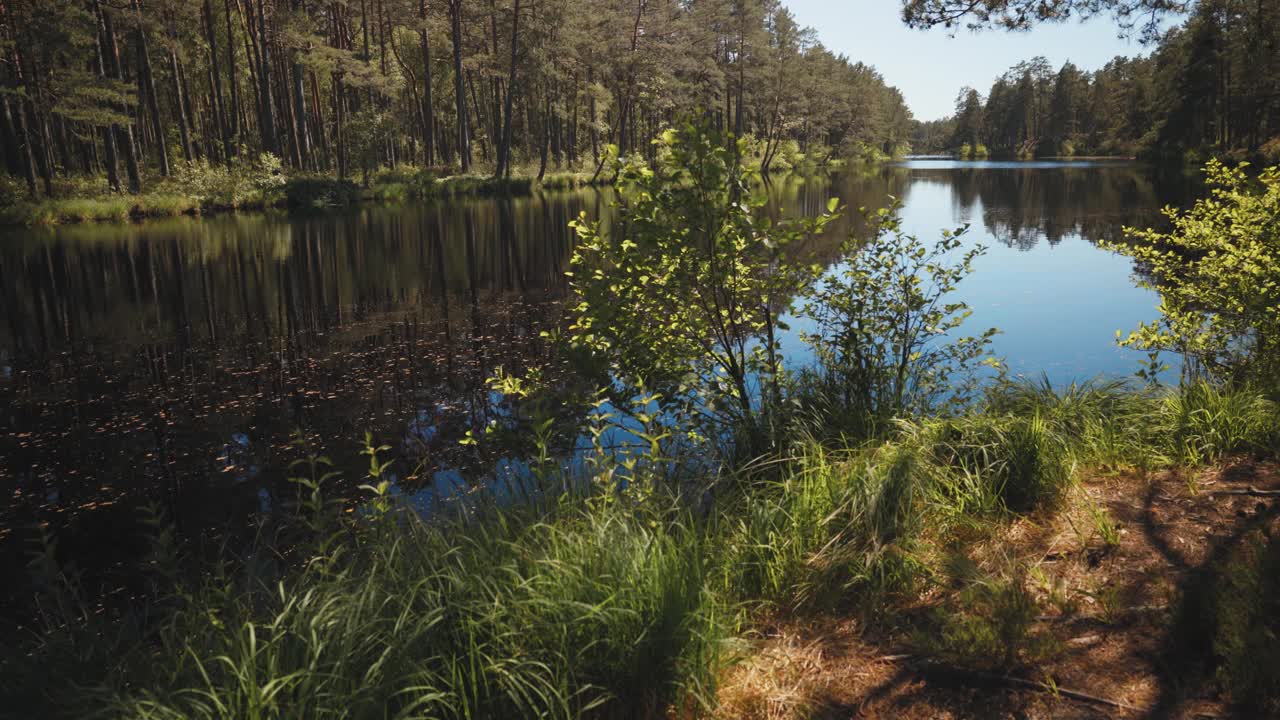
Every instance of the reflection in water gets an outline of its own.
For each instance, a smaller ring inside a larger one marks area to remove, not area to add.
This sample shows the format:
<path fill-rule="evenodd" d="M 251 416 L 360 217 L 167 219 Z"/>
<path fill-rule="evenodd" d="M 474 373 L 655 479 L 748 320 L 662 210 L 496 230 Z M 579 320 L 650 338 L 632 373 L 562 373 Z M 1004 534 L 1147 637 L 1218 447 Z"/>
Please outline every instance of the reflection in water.
<path fill-rule="evenodd" d="M 60 549 L 83 566 L 106 566 L 139 551 L 123 528 L 133 525 L 138 503 L 156 502 L 184 532 L 240 525 L 293 494 L 285 478 L 302 450 L 289 445 L 297 428 L 341 467 L 360 467 L 357 442 L 367 430 L 399 458 L 395 471 L 404 488 L 494 473 L 498 457 L 480 456 L 457 441 L 508 411 L 483 383 L 499 366 L 516 373 L 545 359 L 541 331 L 555 325 L 573 236 L 566 224 L 584 210 L 591 218 L 608 214 L 605 196 L 586 190 L 527 198 L 408 206 L 304 217 L 253 215 L 23 232 L 0 239 L 0 484 L 8 500 L 0 505 L 0 554 L 19 562 L 18 528 L 46 522 L 67 529 Z M 1057 246 L 1066 239 L 1114 237 L 1123 223 L 1150 222 L 1157 207 L 1177 196 L 1133 166 L 1002 167 L 921 161 L 843 173 L 831 178 L 782 178 L 772 188 L 774 213 L 819 213 L 834 193 L 850 208 L 882 206 L 890 194 L 904 199 L 907 228 L 926 236 L 964 221 L 982 224 L 989 239 L 1021 251 Z M 1042 350 L 1063 332 L 1020 323 L 1006 311 L 1019 301 L 983 295 L 1015 288 L 1028 269 L 1047 265 L 1039 252 L 1016 261 L 992 254 L 974 279 L 970 298 L 985 325 L 995 325 Z M 1078 242 L 1090 263 L 1107 266 L 1109 283 L 1129 289 L 1127 262 Z M 1052 297 L 1057 318 L 1096 324 L 1067 297 Z M 853 211 L 817 251 L 830 250 L 842 232 L 861 230 Z M 1116 299 L 1149 313 L 1150 297 L 1139 294 Z M 1062 270 L 1053 279 L 1061 288 L 1088 284 Z M 1002 352 L 1038 362 L 1035 350 L 1014 345 Z M 1082 374 L 1110 368 L 1085 358 Z"/>
<path fill-rule="evenodd" d="M 1022 250 L 1032 250 L 1043 240 L 1054 246 L 1069 237 L 1082 237 L 1092 241 L 1121 240 L 1124 225 L 1150 225 L 1160 222 L 1160 207 L 1187 195 L 1185 178 L 1161 179 L 1132 165 L 1115 163 L 972 163 L 948 161 L 914 161 L 897 169 L 909 173 L 908 187 L 918 189 L 925 184 L 945 187 L 951 194 L 955 219 L 981 223 L 988 234 L 1003 244 Z"/>

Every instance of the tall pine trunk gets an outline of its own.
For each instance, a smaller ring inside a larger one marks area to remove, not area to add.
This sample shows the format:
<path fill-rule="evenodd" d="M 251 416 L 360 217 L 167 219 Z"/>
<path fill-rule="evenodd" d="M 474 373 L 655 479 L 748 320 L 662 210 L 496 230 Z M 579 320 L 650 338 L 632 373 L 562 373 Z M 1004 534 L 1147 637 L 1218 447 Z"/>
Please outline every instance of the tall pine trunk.
<path fill-rule="evenodd" d="M 266 0 L 257 0 L 256 8 L 259 67 L 258 71 L 260 123 L 260 131 L 263 150 L 278 155 L 280 151 L 272 100 L 271 55 L 267 36 L 266 19 L 263 7 Z M 254 0 L 250 0 L 251 7 Z"/>
<path fill-rule="evenodd" d="M 511 152 L 512 112 L 513 97 L 515 92 L 517 75 L 518 41 L 518 31 L 521 0 L 514 0 L 512 22 L 510 60 L 504 105 L 500 146 L 498 156 L 496 177 L 510 176 L 511 168 L 510 158 Z"/>
<path fill-rule="evenodd" d="M 167 177 L 171 171 L 163 120 L 160 113 L 154 77 L 149 57 L 149 49 L 142 21 L 142 6 L 140 0 L 134 0 L 133 6 L 138 24 L 135 30 L 135 43 L 138 67 L 138 80 L 141 94 L 146 104 L 148 116 L 151 120 L 158 161 L 158 168 L 161 176 Z"/>
<path fill-rule="evenodd" d="M 461 25 L 462 0 L 449 0 L 449 8 L 451 19 L 451 34 L 453 50 L 455 94 L 456 100 L 458 152 L 463 173 L 470 172 L 472 163 L 470 142 L 465 80 L 463 74 L 462 30 Z"/>
<path fill-rule="evenodd" d="M 239 91 L 239 81 L 237 69 L 235 45 L 232 24 L 232 15 L 231 0 L 225 0 L 224 7 L 227 41 L 227 52 L 228 80 L 231 106 L 228 121 L 228 127 L 229 135 L 232 141 L 231 148 L 232 155 L 236 154 L 241 125 L 240 119 L 242 112 Z"/>
<path fill-rule="evenodd" d="M 217 126 L 223 149 L 223 161 L 229 164 L 233 154 L 233 149 L 230 128 L 224 103 L 224 99 L 214 23 L 214 18 L 211 0 L 204 0 L 203 7 L 209 58 L 209 72 L 211 79 L 211 86 L 212 104 L 214 112 L 214 121 Z M 228 42 L 232 40 L 229 35 Z"/>
<path fill-rule="evenodd" d="M 311 144 L 307 121 L 307 114 L 304 87 L 304 70 L 300 60 L 300 52 L 295 48 L 292 52 L 292 65 L 291 69 L 293 88 L 294 119 L 298 150 L 302 166 L 308 168 L 313 168 L 311 156 Z M 300 8 L 300 0 L 293 0 L 292 8 L 296 13 Z"/>
<path fill-rule="evenodd" d="M 99 0 L 95 0 L 95 9 L 99 17 L 105 68 L 110 78 L 119 81 L 123 81 L 117 44 L 115 36 L 113 19 L 109 12 L 102 7 Z M 113 126 L 113 131 L 119 139 L 121 149 L 125 156 L 129 192 L 137 195 L 140 191 L 140 174 L 138 165 L 132 124 L 126 122 L 123 126 L 118 124 Z M 118 111 L 124 114 L 128 112 L 126 108 L 119 108 Z"/>
<path fill-rule="evenodd" d="M 424 68 L 424 94 L 422 100 L 423 129 L 424 151 L 425 161 L 428 166 L 435 164 L 435 121 L 432 92 L 431 59 L 427 27 L 427 9 L 426 0 L 419 0 L 419 16 L 422 24 L 419 30 L 420 47 Z"/>

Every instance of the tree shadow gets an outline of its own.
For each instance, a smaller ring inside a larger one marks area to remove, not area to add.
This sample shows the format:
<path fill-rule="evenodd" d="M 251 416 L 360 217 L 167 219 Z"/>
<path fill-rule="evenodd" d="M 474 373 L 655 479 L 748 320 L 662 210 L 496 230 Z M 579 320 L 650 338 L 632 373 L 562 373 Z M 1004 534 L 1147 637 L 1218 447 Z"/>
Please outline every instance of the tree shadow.
<path fill-rule="evenodd" d="M 1280 613 L 1276 612 L 1277 598 L 1266 595 L 1280 580 L 1273 577 L 1263 582 L 1256 593 L 1231 593 L 1236 589 L 1234 575 L 1243 572 L 1241 561 L 1255 552 L 1250 548 L 1262 539 L 1262 547 L 1256 551 L 1263 568 L 1280 566 L 1280 542 L 1271 536 L 1271 528 L 1280 514 L 1280 503 L 1258 503 L 1235 529 L 1213 542 L 1201 563 L 1193 565 L 1166 540 L 1150 509 L 1155 494 L 1154 485 L 1146 500 L 1144 531 L 1152 544 L 1171 564 L 1186 571 L 1177 588 L 1178 604 L 1171 624 L 1165 633 L 1156 656 L 1159 696 L 1148 717 L 1154 720 L 1173 720 L 1187 716 L 1188 704 L 1216 692 L 1223 678 L 1222 634 L 1225 602 L 1243 608 L 1244 618 L 1237 618 L 1251 631 L 1261 634 L 1280 630 Z M 1261 693 L 1246 693 L 1247 697 L 1234 697 L 1230 718 L 1259 718 L 1259 703 L 1266 703 L 1276 689 L 1253 688 Z M 1270 627 L 1256 628 L 1258 621 Z M 1272 648 L 1269 654 L 1274 657 L 1278 651 Z"/>

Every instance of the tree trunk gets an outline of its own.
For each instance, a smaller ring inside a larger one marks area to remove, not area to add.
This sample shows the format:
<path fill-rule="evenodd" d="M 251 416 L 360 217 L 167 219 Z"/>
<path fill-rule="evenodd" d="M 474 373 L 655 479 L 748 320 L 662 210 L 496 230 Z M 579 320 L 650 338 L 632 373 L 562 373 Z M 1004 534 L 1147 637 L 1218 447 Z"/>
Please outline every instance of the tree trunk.
<path fill-rule="evenodd" d="M 462 60 L 463 55 L 462 42 L 461 13 L 463 0 L 449 0 L 449 8 L 451 23 L 451 36 L 453 49 L 457 122 L 457 141 L 462 173 L 470 172 L 472 163 L 468 122 L 467 102 Z"/>
<path fill-rule="evenodd" d="M 3 146 L 0 150 L 3 154 L 6 170 L 12 175 L 17 175 L 23 172 L 22 168 L 24 164 L 19 158 L 19 149 L 21 145 L 15 125 L 15 121 L 9 103 L 9 95 L 0 93 L 0 140 Z"/>
<path fill-rule="evenodd" d="M 518 29 L 521 0 L 514 0 L 512 20 L 510 62 L 504 104 L 500 147 L 498 153 L 496 176 L 500 177 L 509 176 L 511 171 L 510 163 L 512 123 L 512 104 L 516 86 L 517 76 L 518 42 Z"/>
<path fill-rule="evenodd" d="M 34 155 L 32 149 L 29 130 L 24 115 L 24 111 L 19 101 L 16 113 L 13 113 L 11 122 L 15 125 L 20 139 L 22 150 L 22 163 L 29 195 L 33 199 L 38 197 Z M 6 117 L 10 117 L 10 108 L 7 95 L 0 98 L 3 103 L 3 111 Z"/>
<path fill-rule="evenodd" d="M 190 162 L 194 160 L 188 117 L 188 109 L 186 103 L 186 95 L 182 89 L 180 63 L 177 56 L 175 47 L 171 47 L 169 53 L 175 105 L 180 133 L 181 146 L 184 160 Z"/>
<path fill-rule="evenodd" d="M 114 192 L 120 192 L 119 165 L 116 150 L 116 141 L 115 126 L 109 124 L 101 128 L 106 166 L 107 178 L 110 189 Z M 101 15 L 97 0 L 94 3 L 98 16 L 97 20 L 99 24 L 95 39 L 95 57 L 97 74 L 102 78 L 107 78 L 108 74 L 105 56 L 104 39 L 101 24 Z"/>
<path fill-rule="evenodd" d="M 114 24 L 111 16 L 101 5 L 100 0 L 95 0 L 95 9 L 99 17 L 105 66 L 108 76 L 118 81 L 123 80 L 120 64 L 118 49 L 114 33 Z M 132 125 L 127 123 L 123 126 L 113 125 L 113 132 L 118 136 L 125 157 L 129 191 L 133 194 L 140 193 L 140 176 L 136 152 Z M 117 108 L 120 112 L 127 113 L 127 108 Z"/>
<path fill-rule="evenodd" d="M 542 119 L 541 126 L 540 157 L 539 170 L 537 176 L 537 181 L 541 182 L 545 174 L 547 165 L 548 147 L 550 140 L 550 123 L 551 105 L 549 94 L 545 102 L 545 110 Z"/>
<path fill-rule="evenodd" d="M 264 151 L 279 155 L 280 151 L 272 102 L 272 92 L 270 48 L 268 43 L 265 13 L 263 7 L 265 0 L 257 0 L 258 55 L 259 59 L 258 75 L 260 102 L 260 132 Z"/>
<path fill-rule="evenodd" d="M 209 72 L 211 79 L 211 92 L 214 120 L 217 126 L 222 144 L 224 162 L 230 163 L 233 153 L 230 128 L 227 118 L 228 114 L 224 106 L 223 94 L 214 23 L 214 18 L 211 0 L 204 0 L 203 9 L 205 20 L 205 26 L 209 57 Z M 228 39 L 230 44 L 230 35 Z"/>
<path fill-rule="evenodd" d="M 234 36 L 232 26 L 232 19 L 231 0 L 225 0 L 224 6 L 227 42 L 228 82 L 229 86 L 231 107 L 228 119 L 228 129 L 231 142 L 230 151 L 233 156 L 237 154 L 241 122 L 241 105 L 239 93 L 239 82 L 237 70 Z"/>
<path fill-rule="evenodd" d="M 592 157 L 592 161 L 598 161 L 600 154 L 598 142 L 598 125 L 597 104 L 594 89 L 593 68 L 589 66 L 587 79 L 589 96 L 589 133 L 591 145 Z"/>
<path fill-rule="evenodd" d="M 140 92 L 147 106 L 147 113 L 151 121 L 155 139 L 159 171 L 162 177 L 167 177 L 171 172 L 163 121 L 160 113 L 153 73 L 149 57 L 149 50 L 142 24 L 142 8 L 140 0 L 134 0 L 133 5 L 137 20 L 137 26 L 135 30 L 135 42 L 137 57 Z"/>
<path fill-rule="evenodd" d="M 429 166 L 435 164 L 435 122 L 432 92 L 431 61 L 428 35 L 427 30 L 427 11 L 426 0 L 419 0 L 419 14 L 422 25 L 419 31 L 420 47 L 424 68 L 424 94 L 422 100 L 422 110 L 424 126 L 423 132 L 425 164 Z"/>
<path fill-rule="evenodd" d="M 333 80 L 334 88 L 333 100 L 334 106 L 335 127 L 334 131 L 337 156 L 338 179 L 342 180 L 346 178 L 348 173 L 347 155 L 344 132 L 344 121 L 345 89 L 340 76 L 335 75 Z"/>
<path fill-rule="evenodd" d="M 318 148 L 319 158 L 315 161 L 318 167 L 326 171 L 330 169 L 331 159 L 330 150 L 326 136 L 323 109 L 320 98 L 317 78 L 315 72 L 311 71 L 309 75 L 312 102 L 311 106 L 315 108 L 314 119 L 312 127 L 319 146 Z"/>

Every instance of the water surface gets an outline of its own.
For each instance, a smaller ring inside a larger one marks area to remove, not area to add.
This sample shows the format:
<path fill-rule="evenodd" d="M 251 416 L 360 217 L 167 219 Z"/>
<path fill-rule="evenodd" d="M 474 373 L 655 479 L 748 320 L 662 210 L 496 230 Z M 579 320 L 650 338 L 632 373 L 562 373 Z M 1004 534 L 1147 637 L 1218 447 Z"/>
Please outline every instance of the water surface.
<path fill-rule="evenodd" d="M 557 324 L 573 236 L 566 224 L 580 212 L 608 219 L 607 199 L 592 189 L 522 198 L 452 201 L 309 216 L 247 215 L 123 225 L 37 229 L 0 235 L 0 490 L 0 549 L 10 562 L 19 562 L 21 529 L 45 522 L 62 531 L 62 552 L 89 565 L 109 565 L 137 552 L 128 532 L 141 503 L 153 503 L 188 533 L 247 525 L 289 490 L 289 464 L 308 452 L 295 444 L 294 431 L 341 467 L 360 467 L 358 439 L 367 431 L 392 448 L 397 478 L 404 487 L 424 486 L 443 469 L 460 478 L 491 472 L 495 458 L 458 443 L 468 430 L 478 430 L 504 411 L 483 381 L 500 366 L 513 373 L 543 363 L 548 353 L 538 333 Z M 788 213 L 818 213 L 833 194 L 852 208 L 881 206 L 889 194 L 902 199 L 905 228 L 928 238 L 943 228 L 970 225 L 965 241 L 990 247 L 960 291 L 974 309 L 974 324 L 1003 330 L 994 347 L 1018 374 L 1046 373 L 1056 382 L 1102 374 L 1125 376 L 1134 371 L 1136 355 L 1115 347 L 1115 332 L 1154 316 L 1155 296 L 1133 286 L 1131 262 L 1094 246 L 1098 240 L 1119 238 L 1122 225 L 1155 223 L 1159 206 L 1183 199 L 1180 183 L 1164 184 L 1136 165 L 1109 163 L 1016 163 L 916 160 L 822 178 L 782 178 L 772 187 L 778 209 Z M 803 346 L 788 340 L 792 364 L 804 363 Z M 850 217 L 837 230 L 844 233 L 860 225 Z"/>

